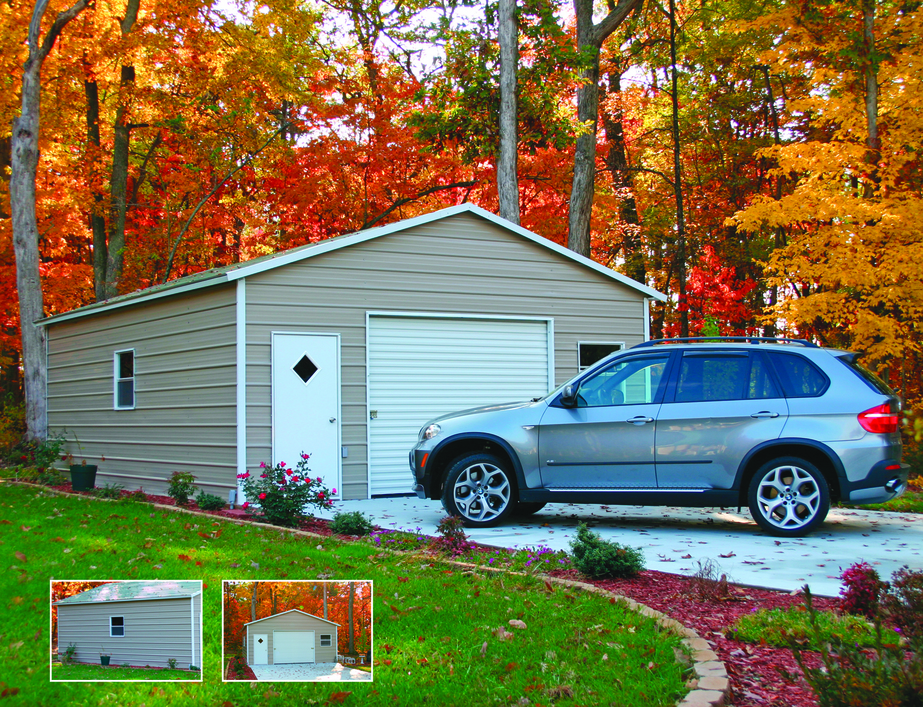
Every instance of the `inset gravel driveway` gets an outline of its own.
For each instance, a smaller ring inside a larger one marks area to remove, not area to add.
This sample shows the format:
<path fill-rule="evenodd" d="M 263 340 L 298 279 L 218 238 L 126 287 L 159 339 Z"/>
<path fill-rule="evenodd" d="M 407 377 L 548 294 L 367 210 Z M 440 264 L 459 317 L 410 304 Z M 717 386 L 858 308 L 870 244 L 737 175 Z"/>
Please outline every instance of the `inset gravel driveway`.
<path fill-rule="evenodd" d="M 258 681 L 287 682 L 296 681 L 300 682 L 309 681 L 323 682 L 344 681 L 372 681 L 372 674 L 338 663 L 304 663 L 302 664 L 254 665 L 250 666 Z"/>

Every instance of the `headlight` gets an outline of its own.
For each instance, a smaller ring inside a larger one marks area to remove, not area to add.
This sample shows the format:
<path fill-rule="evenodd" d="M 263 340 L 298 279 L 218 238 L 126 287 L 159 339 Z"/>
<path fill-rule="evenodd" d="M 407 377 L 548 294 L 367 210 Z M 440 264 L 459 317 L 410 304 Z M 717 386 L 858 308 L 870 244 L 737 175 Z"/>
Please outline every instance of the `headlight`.
<path fill-rule="evenodd" d="M 431 439 L 437 436 L 441 433 L 441 427 L 437 424 L 431 424 L 424 429 L 422 435 L 423 439 Z"/>

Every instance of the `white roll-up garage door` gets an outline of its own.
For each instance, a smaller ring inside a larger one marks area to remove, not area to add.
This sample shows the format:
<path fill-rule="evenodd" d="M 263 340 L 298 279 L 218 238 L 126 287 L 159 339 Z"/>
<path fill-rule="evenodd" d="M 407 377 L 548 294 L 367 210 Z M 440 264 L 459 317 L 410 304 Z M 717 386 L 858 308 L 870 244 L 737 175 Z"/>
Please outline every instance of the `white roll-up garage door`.
<path fill-rule="evenodd" d="M 443 317 L 369 314 L 368 328 L 369 471 L 371 495 L 410 493 L 412 482 L 407 459 L 421 426 L 433 417 L 477 406 L 524 400 L 546 394 L 553 386 L 553 337 L 551 320 Z"/>
<path fill-rule="evenodd" d="M 273 664 L 290 663 L 315 663 L 315 655 L 314 632 L 273 631 Z"/>

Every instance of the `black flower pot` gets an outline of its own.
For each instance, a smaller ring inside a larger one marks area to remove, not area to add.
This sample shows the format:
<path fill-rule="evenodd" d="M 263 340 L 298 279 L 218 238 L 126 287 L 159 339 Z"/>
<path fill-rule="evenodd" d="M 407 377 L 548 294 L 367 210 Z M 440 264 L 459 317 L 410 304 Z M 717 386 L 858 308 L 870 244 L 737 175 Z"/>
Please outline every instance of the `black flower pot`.
<path fill-rule="evenodd" d="M 101 664 L 103 666 L 108 666 L 110 663 L 110 657 L 112 656 L 100 656 Z M 95 467 L 93 467 L 94 469 L 94 475 L 95 473 Z"/>
<path fill-rule="evenodd" d="M 72 491 L 88 491 L 94 489 L 97 470 L 97 465 L 70 465 Z"/>

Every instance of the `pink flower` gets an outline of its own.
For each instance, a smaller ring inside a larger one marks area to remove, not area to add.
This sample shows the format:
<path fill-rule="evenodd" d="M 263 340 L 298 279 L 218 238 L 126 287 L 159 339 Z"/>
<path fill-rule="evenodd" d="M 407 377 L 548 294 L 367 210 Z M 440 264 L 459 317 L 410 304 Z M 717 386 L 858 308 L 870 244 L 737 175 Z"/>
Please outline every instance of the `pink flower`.
<path fill-rule="evenodd" d="M 325 497 L 323 492 L 319 492 L 318 495 L 318 499 L 323 500 L 324 498 Z"/>
<path fill-rule="evenodd" d="M 332 494 L 334 494 L 334 496 L 337 492 L 336 488 L 332 489 Z"/>
<path fill-rule="evenodd" d="M 279 465 L 280 468 L 284 468 L 286 465 L 286 463 L 284 462 L 280 462 Z"/>
<path fill-rule="evenodd" d="M 267 478 L 267 473 L 266 475 L 265 473 L 260 475 L 260 478 Z"/>
<path fill-rule="evenodd" d="M 310 457 L 310 455 L 308 454 L 302 453 L 301 458 L 304 460 L 308 460 Z"/>
<path fill-rule="evenodd" d="M 293 476 L 290 480 L 294 483 L 296 483 L 300 481 L 300 477 L 296 476 Z"/>
<path fill-rule="evenodd" d="M 316 483 L 322 483 L 322 477 L 317 477 L 316 481 L 318 482 Z"/>
<path fill-rule="evenodd" d="M 249 502 L 244 502 L 242 505 L 242 509 L 246 510 L 249 506 L 250 505 Z"/>
<path fill-rule="evenodd" d="M 241 479 L 245 479 L 250 477 L 250 474 L 247 470 L 247 472 L 240 474 L 237 475 L 237 478 Z"/>
<path fill-rule="evenodd" d="M 259 493 L 259 499 L 262 500 L 266 498 L 266 494 L 265 493 L 261 493 L 260 495 Z"/>
<path fill-rule="evenodd" d="M 280 485 L 280 487 L 285 485 L 286 483 L 286 482 L 285 478 L 282 478 L 279 483 Z"/>
<path fill-rule="evenodd" d="M 266 467 L 265 462 L 261 462 L 260 464 L 260 468 L 264 468 Z"/>

